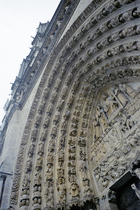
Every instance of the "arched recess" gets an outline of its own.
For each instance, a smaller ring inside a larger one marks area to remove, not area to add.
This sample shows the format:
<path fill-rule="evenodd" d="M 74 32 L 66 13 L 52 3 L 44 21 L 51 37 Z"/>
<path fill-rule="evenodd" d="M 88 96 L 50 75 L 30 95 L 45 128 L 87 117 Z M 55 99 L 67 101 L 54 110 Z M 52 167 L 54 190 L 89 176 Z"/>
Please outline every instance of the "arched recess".
<path fill-rule="evenodd" d="M 138 119 L 136 116 L 139 111 L 139 92 L 140 60 L 139 51 L 140 47 L 139 38 L 139 1 L 107 1 L 102 5 L 99 3 L 98 7 L 94 7 L 93 1 L 80 17 L 81 18 L 69 36 L 65 36 L 56 47 L 48 64 L 44 73 L 32 106 L 22 140 L 16 167 L 11 196 L 11 205 L 17 209 L 63 209 L 82 208 L 87 203 L 93 202 L 93 209 L 98 209 L 100 204 L 98 202 L 110 187 L 114 183 L 129 169 L 124 159 L 132 159 L 133 154 L 138 147 L 137 142 L 133 141 L 133 135 L 137 135 Z"/>
<path fill-rule="evenodd" d="M 136 156 L 140 146 L 138 141 L 139 135 L 139 102 L 140 92 L 139 87 L 140 83 L 138 78 L 129 77 L 125 78 L 117 80 L 117 78 L 114 82 L 109 83 L 98 92 L 100 96 L 97 100 L 92 114 L 93 118 L 93 135 L 91 135 L 91 140 L 90 144 L 91 148 L 90 164 L 92 169 L 92 175 L 94 175 L 94 180 L 99 191 L 102 192 L 112 186 L 123 175 L 129 170 L 131 170 L 130 164 L 132 159 Z"/>
<path fill-rule="evenodd" d="M 135 198 L 135 203 L 131 203 L 132 210 L 134 206 L 139 209 L 139 197 L 137 193 L 139 184 L 136 180 L 140 177 L 136 173 L 131 173 L 134 169 L 139 168 L 139 164 L 134 168 L 131 164 L 134 163 L 139 156 L 140 152 L 139 136 L 140 134 L 139 120 L 140 114 L 139 106 L 140 100 L 140 79 L 137 74 L 137 70 L 130 69 L 120 70 L 119 68 L 112 71 L 116 70 L 114 74 L 105 74 L 98 78 L 98 87 L 95 79 L 93 82 L 90 74 L 89 77 L 92 82 L 88 84 L 88 79 L 85 79 L 85 84 L 90 87 L 90 100 L 88 100 L 88 107 L 85 106 L 84 112 L 80 121 L 80 130 L 77 138 L 79 147 L 78 152 L 79 152 L 79 156 L 77 165 L 79 165 L 79 180 L 81 177 L 80 183 L 83 182 L 83 186 L 79 185 L 82 189 L 87 197 L 90 197 L 94 188 L 94 195 L 100 198 L 100 208 L 105 209 L 119 209 L 116 205 L 117 201 L 115 195 L 109 189 L 119 192 L 122 186 L 129 182 L 131 191 L 135 190 L 132 194 Z M 107 200 L 112 204 L 111 205 L 101 200 L 106 200 L 103 196 L 107 194 Z M 132 179 L 132 174 L 136 177 L 135 179 Z M 124 203 L 118 206 L 124 205 L 124 209 L 126 209 Z M 129 201 L 126 206 L 126 207 L 130 205 Z M 134 183 L 132 187 L 130 183 Z M 121 72 L 121 78 L 119 77 Z M 84 152 L 86 153 L 84 158 Z M 122 197 L 119 201 L 121 201 Z"/>

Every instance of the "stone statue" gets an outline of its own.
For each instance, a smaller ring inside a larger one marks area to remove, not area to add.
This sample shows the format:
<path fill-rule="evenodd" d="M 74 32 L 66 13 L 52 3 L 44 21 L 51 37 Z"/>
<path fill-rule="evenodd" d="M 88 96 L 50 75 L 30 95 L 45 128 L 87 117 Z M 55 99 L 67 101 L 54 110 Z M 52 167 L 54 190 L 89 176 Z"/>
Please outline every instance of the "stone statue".
<path fill-rule="evenodd" d="M 136 168 L 134 171 L 134 173 L 140 180 L 140 168 Z"/>
<path fill-rule="evenodd" d="M 135 192 L 138 198 L 140 199 L 140 189 L 139 191 L 135 184 L 134 182 L 131 186 L 131 187 Z M 139 173 L 139 175 L 140 175 L 140 174 Z"/>

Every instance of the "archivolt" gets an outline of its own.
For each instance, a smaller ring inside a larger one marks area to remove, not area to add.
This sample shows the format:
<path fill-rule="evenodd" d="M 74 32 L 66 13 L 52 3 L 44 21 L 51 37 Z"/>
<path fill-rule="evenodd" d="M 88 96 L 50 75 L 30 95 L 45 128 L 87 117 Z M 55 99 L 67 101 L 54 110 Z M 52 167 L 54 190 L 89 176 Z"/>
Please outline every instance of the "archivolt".
<path fill-rule="evenodd" d="M 60 51 L 54 63 L 50 62 L 43 76 L 44 86 L 40 85 L 30 113 L 21 145 L 17 163 L 11 196 L 11 205 L 27 206 L 32 204 L 36 208 L 46 207 L 57 208 L 67 205 L 67 207 L 75 204 L 83 205 L 83 201 L 94 199 L 98 194 L 91 169 L 91 155 L 90 148 L 92 136 L 92 123 L 94 110 L 96 107 L 98 99 L 103 89 L 107 89 L 110 86 L 123 82 L 131 81 L 138 78 L 140 73 L 139 64 L 139 25 L 137 19 L 139 15 L 137 7 L 140 4 L 136 1 L 120 9 L 112 2 L 108 3 L 103 10 L 99 10 L 89 18 L 86 21 L 77 31 L 64 47 Z M 50 72 L 47 78 L 48 68 Z M 30 128 L 28 131 L 28 124 L 30 124 Z"/>

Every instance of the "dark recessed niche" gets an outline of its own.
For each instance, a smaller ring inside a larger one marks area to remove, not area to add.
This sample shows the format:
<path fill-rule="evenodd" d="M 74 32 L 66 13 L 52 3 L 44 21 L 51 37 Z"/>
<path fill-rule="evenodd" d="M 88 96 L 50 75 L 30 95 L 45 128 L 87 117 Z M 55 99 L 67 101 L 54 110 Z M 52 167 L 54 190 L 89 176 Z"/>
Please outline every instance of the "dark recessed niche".
<path fill-rule="evenodd" d="M 132 177 L 129 181 L 124 184 L 119 190 L 118 188 L 117 195 L 117 201 L 118 209 L 121 210 L 139 210 L 140 208 L 140 201 L 136 195 L 135 191 L 131 188 L 131 186 L 134 182 L 135 184 L 140 191 L 140 179 L 139 181 L 136 177 Z"/>
<path fill-rule="evenodd" d="M 96 207 L 92 200 L 90 201 L 84 202 L 84 206 L 80 207 L 77 205 L 76 206 L 74 205 L 69 209 L 72 210 L 96 210 Z"/>

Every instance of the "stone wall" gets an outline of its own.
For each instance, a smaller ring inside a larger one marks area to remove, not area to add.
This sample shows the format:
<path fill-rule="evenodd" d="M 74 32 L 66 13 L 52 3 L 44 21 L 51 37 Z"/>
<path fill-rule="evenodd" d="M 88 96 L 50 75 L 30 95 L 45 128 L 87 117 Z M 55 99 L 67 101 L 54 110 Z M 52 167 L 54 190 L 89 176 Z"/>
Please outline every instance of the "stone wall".
<path fill-rule="evenodd" d="M 127 205 L 122 202 L 124 196 L 129 203 L 126 186 L 129 185 L 128 189 L 133 195 L 136 202 L 134 205 L 138 207 L 140 198 L 139 185 L 140 173 L 139 145 L 140 131 L 140 58 L 139 54 L 140 46 L 140 38 L 139 40 L 140 28 L 139 22 L 140 14 L 140 2 L 132 0 L 115 0 L 107 1 L 92 1 L 82 2 L 77 1 L 72 5 L 72 1 L 62 1 L 57 11 L 58 15 L 54 21 L 53 26 L 58 26 L 58 21 L 59 15 L 65 14 L 63 20 L 59 26 L 57 33 L 50 34 L 50 38 L 44 39 L 41 49 L 44 49 L 44 45 L 51 40 L 53 44 L 48 46 L 46 53 L 51 52 L 48 57 L 44 57 L 38 63 L 38 69 L 43 73 L 37 77 L 34 85 L 31 90 L 27 100 L 21 111 L 16 110 L 11 119 L 8 125 L 2 156 L 4 161 L 8 150 L 8 140 L 14 147 L 14 142 L 19 141 L 16 147 L 17 155 L 12 160 L 14 171 L 10 200 L 9 204 L 11 209 L 87 209 L 108 210 L 127 209 Z M 11 158 L 13 151 L 9 149 L 10 153 Z M 122 188 L 123 193 L 119 194 Z M 59 29 L 63 29 L 60 34 Z M 22 132 L 18 129 L 22 127 Z M 14 169 L 15 159 L 16 164 Z"/>

